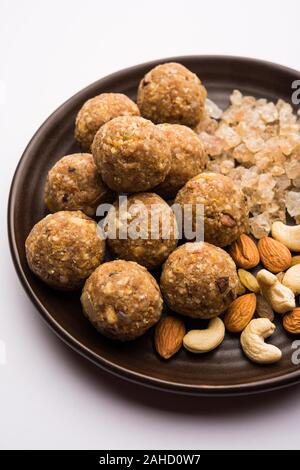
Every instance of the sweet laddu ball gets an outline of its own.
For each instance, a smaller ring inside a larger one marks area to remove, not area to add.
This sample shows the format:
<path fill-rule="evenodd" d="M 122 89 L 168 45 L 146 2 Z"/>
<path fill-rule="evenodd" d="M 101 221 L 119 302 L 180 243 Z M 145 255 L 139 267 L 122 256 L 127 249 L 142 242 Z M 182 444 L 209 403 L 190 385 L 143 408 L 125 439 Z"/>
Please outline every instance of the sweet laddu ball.
<path fill-rule="evenodd" d="M 95 134 L 102 125 L 112 119 L 118 116 L 131 115 L 139 116 L 140 114 L 138 107 L 130 98 L 123 94 L 117 93 L 103 93 L 88 100 L 87 100 L 77 114 L 75 125 L 75 138 L 83 149 L 90 150 Z"/>
<path fill-rule="evenodd" d="M 140 117 L 126 116 L 114 118 L 102 126 L 96 134 L 92 147 L 92 152 L 94 160 L 103 180 L 109 188 L 117 192 L 126 192 L 130 193 L 144 191 L 148 190 L 156 186 L 164 180 L 170 169 L 171 163 L 171 158 L 170 145 L 163 132 L 151 122 Z"/>
<path fill-rule="evenodd" d="M 209 319 L 219 315 L 226 310 L 237 295 L 238 279 L 235 265 L 232 259 L 227 252 L 220 248 L 205 242 L 197 242 L 193 243 L 186 243 L 175 250 L 169 257 L 165 263 L 163 268 L 160 285 L 164 300 L 171 309 L 180 314 L 196 318 L 205 319 Z"/>
<path fill-rule="evenodd" d="M 181 64 L 175 63 L 167 63 L 157 66 L 148 72 L 139 84 L 138 92 L 137 103 L 142 115 L 146 118 L 151 120 L 155 123 L 174 123 L 183 124 L 190 127 L 195 127 L 199 122 L 203 115 L 207 92 L 197 75 L 193 73 Z"/>
<path fill-rule="evenodd" d="M 248 231 L 248 225 L 249 213 L 246 199 L 242 191 L 236 187 L 230 178 L 221 174 L 211 173 L 202 173 L 188 181 L 182 189 L 178 193 L 175 200 L 183 209 L 186 204 L 190 204 L 195 209 L 197 204 L 204 206 L 204 237 L 206 242 L 222 247 L 227 246 L 237 239 L 241 234 Z M 193 230 L 196 230 L 195 210 L 193 210 L 193 216 L 192 220 Z"/>
<path fill-rule="evenodd" d="M 49 171 L 47 177 L 44 194 L 44 200 L 46 205 L 50 212 L 55 212 L 63 210 L 81 210 L 89 216 L 94 216 L 98 205 L 105 202 L 110 201 L 112 196 L 111 192 L 103 182 L 98 172 L 91 154 L 85 153 L 79 153 L 66 156 L 60 159 Z"/>
<path fill-rule="evenodd" d="M 123 341 L 132 340 L 142 335 L 153 325 L 160 319 L 163 303 L 159 287 L 150 273 L 143 267 L 134 262 L 121 260 L 117 260 L 105 263 L 95 270 L 86 282 L 82 293 L 81 300 L 84 313 L 98 331 L 104 335 L 113 339 L 117 339 Z"/>
<path fill-rule="evenodd" d="M 108 245 L 114 255 L 119 258 L 134 261 L 150 269 L 156 268 L 162 264 L 176 247 L 177 243 L 177 227 L 175 217 L 173 212 L 167 203 L 160 197 L 153 193 L 138 193 L 129 197 L 126 202 L 126 209 L 124 204 L 118 202 L 114 204 L 114 210 L 108 215 L 107 219 L 112 227 L 116 227 L 116 233 L 108 233 Z M 130 224 L 134 224 L 135 234 L 130 234 Z M 121 238 L 122 228 L 126 230 L 127 238 Z M 121 217 L 122 210 L 126 212 L 126 219 Z"/>
<path fill-rule="evenodd" d="M 32 229 L 26 240 L 25 244 L 27 261 L 30 268 L 40 279 L 52 287 L 62 290 L 73 290 L 82 286 L 86 278 L 99 266 L 103 259 L 105 251 L 105 242 L 98 236 L 96 223 L 80 211 L 61 211 L 47 216 L 37 223 Z"/>
<path fill-rule="evenodd" d="M 171 169 L 162 183 L 155 188 L 156 191 L 164 197 L 170 198 L 175 196 L 179 189 L 189 180 L 203 171 L 207 162 L 207 155 L 204 147 L 198 135 L 192 130 L 189 127 L 177 124 L 162 124 L 158 126 L 165 134 L 170 144 L 171 154 Z"/>

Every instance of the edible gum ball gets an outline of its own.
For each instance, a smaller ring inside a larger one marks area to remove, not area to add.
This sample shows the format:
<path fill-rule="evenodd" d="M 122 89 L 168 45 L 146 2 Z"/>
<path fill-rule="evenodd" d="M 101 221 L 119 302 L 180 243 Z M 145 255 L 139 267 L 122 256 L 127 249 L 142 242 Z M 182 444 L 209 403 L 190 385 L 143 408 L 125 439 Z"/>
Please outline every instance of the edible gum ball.
<path fill-rule="evenodd" d="M 82 293 L 81 300 L 83 310 L 85 314 L 97 330 L 107 337 L 124 341 L 135 339 L 143 334 L 160 319 L 163 303 L 159 287 L 157 283 L 150 273 L 145 268 L 134 262 L 121 260 L 117 260 L 105 263 L 95 270 L 86 282 Z"/>
<path fill-rule="evenodd" d="M 112 119 L 118 116 L 131 115 L 139 116 L 140 114 L 138 107 L 130 98 L 123 94 L 117 93 L 104 93 L 87 100 L 78 113 L 76 118 L 75 127 L 75 138 L 83 149 L 90 150 L 95 134 L 102 125 Z"/>
<path fill-rule="evenodd" d="M 171 254 L 165 263 L 163 268 L 160 285 L 164 300 L 171 309 L 180 314 L 195 318 L 205 319 L 209 319 L 219 315 L 226 310 L 237 295 L 238 279 L 235 265 L 232 259 L 227 252 L 220 248 L 204 242 L 197 242 L 183 244 Z"/>
<path fill-rule="evenodd" d="M 55 212 L 63 210 L 80 210 L 90 216 L 94 216 L 98 205 L 105 202 L 110 202 L 112 199 L 112 193 L 103 182 L 98 172 L 91 154 L 85 153 L 79 153 L 66 156 L 62 158 L 52 167 L 48 173 L 45 187 L 44 198 L 45 203 L 50 212 Z"/>
<path fill-rule="evenodd" d="M 156 192 L 164 197 L 169 198 L 174 197 L 180 188 L 183 187 L 186 182 L 203 171 L 207 162 L 207 155 L 204 147 L 198 135 L 192 130 L 186 126 L 175 124 L 162 124 L 158 126 L 165 134 L 169 142 L 171 150 L 171 168 L 164 181 L 154 189 Z"/>
<path fill-rule="evenodd" d="M 185 67 L 177 63 L 166 63 L 157 66 L 148 72 L 139 84 L 137 102 L 142 115 L 146 118 L 151 120 L 155 123 L 174 123 L 186 125 L 190 127 L 195 127 L 203 117 L 205 101 L 207 93 L 199 78 Z"/>
<path fill-rule="evenodd" d="M 220 174 L 210 173 L 202 173 L 191 179 L 178 193 L 175 200 L 184 209 L 185 204 L 191 204 L 193 209 L 192 214 L 192 220 L 193 230 L 197 229 L 195 216 L 197 203 L 204 205 L 204 237 L 206 242 L 222 247 L 227 246 L 237 239 L 241 234 L 248 231 L 248 217 L 249 213 L 246 199 L 242 191 L 233 183 L 229 177 Z"/>
<path fill-rule="evenodd" d="M 155 125 L 150 121 L 139 117 L 125 116 L 113 119 L 100 128 L 95 137 L 92 147 L 92 152 L 95 163 L 104 181 L 108 187 L 117 192 L 126 192 L 130 193 L 144 191 L 148 190 L 156 186 L 164 180 L 170 169 L 171 163 L 171 158 L 170 145 L 163 132 Z"/>
<path fill-rule="evenodd" d="M 73 290 L 82 286 L 85 280 L 99 265 L 103 259 L 105 251 L 105 242 L 98 236 L 97 229 L 97 224 L 80 211 L 61 211 L 47 216 L 37 223 L 32 229 L 25 243 L 27 261 L 31 270 L 42 280 L 50 286 L 60 290 Z"/>
<path fill-rule="evenodd" d="M 160 197 L 153 193 L 140 193 L 128 197 L 126 212 L 127 220 L 122 220 L 120 216 L 120 206 L 119 202 L 114 204 L 114 209 L 108 219 L 112 225 L 117 227 L 116 234 L 116 238 L 114 232 L 112 237 L 107 239 L 109 248 L 115 256 L 122 259 L 134 261 L 150 269 L 160 266 L 167 258 L 170 253 L 176 248 L 177 242 L 177 226 L 174 214 L 168 204 Z M 135 228 L 138 233 L 138 238 L 130 236 L 130 229 L 126 239 L 120 238 L 120 234 L 122 226 L 126 229 L 130 228 L 130 224 L 135 224 Z M 159 221 L 155 226 L 155 221 Z"/>

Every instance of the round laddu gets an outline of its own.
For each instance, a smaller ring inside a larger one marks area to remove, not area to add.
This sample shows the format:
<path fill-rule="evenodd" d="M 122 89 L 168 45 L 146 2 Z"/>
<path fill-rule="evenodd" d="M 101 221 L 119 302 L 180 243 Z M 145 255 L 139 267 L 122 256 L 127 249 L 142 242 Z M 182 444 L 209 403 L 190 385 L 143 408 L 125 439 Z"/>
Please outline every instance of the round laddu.
<path fill-rule="evenodd" d="M 92 152 L 96 166 L 107 186 L 113 190 L 119 192 L 139 192 L 148 190 L 156 186 L 164 180 L 170 169 L 171 163 L 171 158 L 170 145 L 163 132 L 151 122 L 140 117 L 127 116 L 114 118 L 100 128 L 95 137 L 92 147 Z"/>
<path fill-rule="evenodd" d="M 171 254 L 164 265 L 161 277 L 161 290 L 165 301 L 170 308 L 177 313 L 191 317 L 205 319 L 209 319 L 219 315 L 227 309 L 237 295 L 238 279 L 235 265 L 232 259 L 227 252 L 220 248 L 205 242 L 196 242 L 183 244 Z"/>
<path fill-rule="evenodd" d="M 97 208 L 99 204 L 110 201 L 112 197 L 112 193 L 103 182 L 98 172 L 91 154 L 85 153 L 79 153 L 66 156 L 60 159 L 49 171 L 47 177 L 44 194 L 44 200 L 46 205 L 50 212 L 55 212 L 63 210 L 71 210 L 69 211 L 80 210 L 90 216 L 94 216 Z"/>
<path fill-rule="evenodd" d="M 170 198 L 175 196 L 179 189 L 183 187 L 186 182 L 203 171 L 207 162 L 207 155 L 204 147 L 198 135 L 192 130 L 189 127 L 177 124 L 162 124 L 158 126 L 165 134 L 169 142 L 171 151 L 171 168 L 164 181 L 154 189 L 164 197 Z"/>
<path fill-rule="evenodd" d="M 136 104 L 129 98 L 126 95 L 118 93 L 103 93 L 86 101 L 78 112 L 75 123 L 75 138 L 84 150 L 90 150 L 95 134 L 103 124 L 118 116 L 124 116 L 128 115 L 139 116 L 140 114 L 139 110 Z"/>
<path fill-rule="evenodd" d="M 98 235 L 96 222 L 92 220 L 80 211 L 61 211 L 47 216 L 37 223 L 32 229 L 26 240 L 25 244 L 27 261 L 30 268 L 39 278 L 52 287 L 61 290 L 73 290 L 82 286 L 85 280 L 99 265 L 103 259 L 105 251 L 105 243 Z"/>
<path fill-rule="evenodd" d="M 113 229 L 111 233 L 108 229 L 108 245 L 113 254 L 118 258 L 134 261 L 150 269 L 156 268 L 162 264 L 176 247 L 177 243 L 177 226 L 175 217 L 173 212 L 167 203 L 160 197 L 153 193 L 139 193 L 130 196 L 125 203 L 116 202 L 113 209 L 109 214 L 107 218 L 108 223 Z M 126 238 L 119 236 L 125 229 L 128 234 Z M 134 230 L 134 235 L 131 235 L 131 225 Z M 126 218 L 121 217 L 121 213 L 126 214 Z"/>
<path fill-rule="evenodd" d="M 191 127 L 195 127 L 199 122 L 203 116 L 206 97 L 207 93 L 198 76 L 179 63 L 167 63 L 157 66 L 148 72 L 139 84 L 138 92 L 137 103 L 142 115 L 146 118 L 151 120 L 155 123 L 173 123 L 182 124 Z"/>
<path fill-rule="evenodd" d="M 143 267 L 134 262 L 121 260 L 117 260 L 105 263 L 95 270 L 86 282 L 81 297 L 81 301 L 84 313 L 98 331 L 104 335 L 113 339 L 124 341 L 132 340 L 142 335 L 153 325 L 159 320 L 161 315 L 163 302 L 158 284 L 149 272 Z"/>
<path fill-rule="evenodd" d="M 197 204 L 204 206 L 204 237 L 206 242 L 222 247 L 227 246 L 233 242 L 243 233 L 248 232 L 249 211 L 244 193 L 238 188 L 237 188 L 229 177 L 220 174 L 210 173 L 202 173 L 188 181 L 182 189 L 178 193 L 176 197 L 175 202 L 181 205 L 184 211 L 184 206 L 190 204 L 192 208 L 192 221 L 193 231 L 196 227 L 196 221 L 195 217 Z"/>

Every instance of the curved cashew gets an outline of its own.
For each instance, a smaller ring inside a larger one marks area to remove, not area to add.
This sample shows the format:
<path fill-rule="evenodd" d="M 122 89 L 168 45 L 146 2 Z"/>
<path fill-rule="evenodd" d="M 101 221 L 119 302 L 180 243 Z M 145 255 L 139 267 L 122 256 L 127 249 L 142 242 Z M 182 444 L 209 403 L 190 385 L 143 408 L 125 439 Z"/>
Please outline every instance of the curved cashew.
<path fill-rule="evenodd" d="M 279 361 L 282 357 L 282 353 L 280 349 L 273 345 L 265 343 L 264 339 L 270 336 L 276 328 L 274 324 L 268 318 L 260 318 L 249 321 L 250 322 L 241 334 L 240 342 L 244 352 L 249 359 L 257 363 L 271 363 Z"/>
<path fill-rule="evenodd" d="M 191 352 L 196 353 L 204 353 L 210 351 L 214 349 L 221 344 L 224 338 L 225 334 L 225 327 L 223 321 L 217 317 L 210 320 L 207 329 L 199 330 L 191 330 L 184 336 L 183 340 L 183 344 L 185 348 Z"/>
<path fill-rule="evenodd" d="M 292 290 L 281 283 L 275 275 L 268 271 L 263 269 L 258 272 L 256 278 L 260 287 L 262 294 L 265 298 L 271 305 L 274 311 L 282 314 L 287 312 L 295 308 L 295 296 Z"/>
<path fill-rule="evenodd" d="M 296 295 L 300 294 L 300 264 L 296 264 L 287 270 L 283 277 L 282 284 L 291 289 L 295 295 Z"/>
<path fill-rule="evenodd" d="M 293 251 L 300 251 L 300 225 L 292 226 L 286 225 L 279 221 L 277 221 L 272 224 L 272 234 L 273 238 L 281 242 L 288 248 Z"/>

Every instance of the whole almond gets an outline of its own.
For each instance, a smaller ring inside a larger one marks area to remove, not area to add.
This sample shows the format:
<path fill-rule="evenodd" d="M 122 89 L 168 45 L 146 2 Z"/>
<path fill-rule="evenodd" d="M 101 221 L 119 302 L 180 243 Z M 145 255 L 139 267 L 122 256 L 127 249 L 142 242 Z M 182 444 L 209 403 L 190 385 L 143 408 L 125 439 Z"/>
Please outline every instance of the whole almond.
<path fill-rule="evenodd" d="M 250 269 L 258 265 L 260 259 L 259 252 L 256 245 L 252 239 L 246 234 L 242 234 L 230 247 L 229 252 L 235 263 L 238 267 L 246 269 Z"/>
<path fill-rule="evenodd" d="M 237 298 L 232 302 L 227 311 L 224 318 L 224 322 L 226 329 L 230 332 L 234 333 L 238 333 L 244 330 L 253 317 L 256 307 L 256 295 L 253 293 L 249 293 Z"/>
<path fill-rule="evenodd" d="M 168 359 L 174 355 L 182 346 L 183 338 L 186 334 L 186 330 L 183 321 L 176 317 L 172 316 L 168 316 L 163 318 L 162 318 L 156 327 L 154 341 L 156 350 L 161 357 Z"/>
<path fill-rule="evenodd" d="M 292 334 L 300 334 L 300 307 L 297 307 L 290 312 L 285 315 L 283 319 L 283 325 L 286 331 L 287 331 Z"/>
<path fill-rule="evenodd" d="M 270 237 L 264 237 L 259 240 L 258 247 L 259 252 L 261 260 L 266 269 L 274 273 L 278 273 L 284 271 L 290 267 L 292 260 L 291 253 L 287 247 L 280 242 Z"/>
<path fill-rule="evenodd" d="M 255 317 L 260 318 L 267 318 L 271 321 L 275 320 L 274 319 L 274 313 L 272 307 L 262 295 L 258 294 L 256 297 L 256 304 Z"/>

